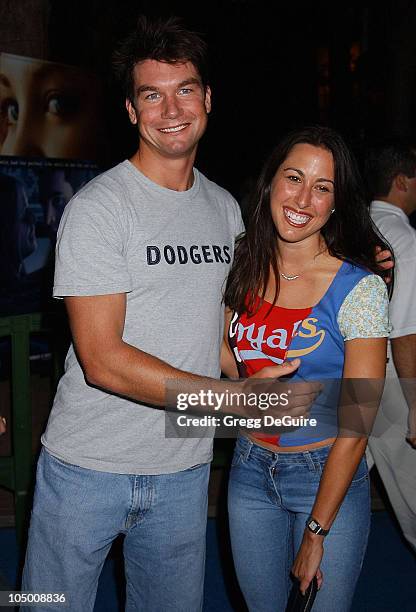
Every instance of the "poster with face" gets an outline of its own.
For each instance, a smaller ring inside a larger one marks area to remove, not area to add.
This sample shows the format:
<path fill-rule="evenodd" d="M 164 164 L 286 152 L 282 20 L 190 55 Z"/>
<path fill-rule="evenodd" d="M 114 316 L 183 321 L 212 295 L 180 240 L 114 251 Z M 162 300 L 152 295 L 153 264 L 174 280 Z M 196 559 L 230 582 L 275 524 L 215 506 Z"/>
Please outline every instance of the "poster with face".
<path fill-rule="evenodd" d="M 57 229 L 65 206 L 77 190 L 99 173 L 99 158 L 106 146 L 104 123 L 101 117 L 101 91 L 98 78 L 76 67 L 8 54 L 0 52 L 0 316 L 42 310 L 52 291 L 54 249 Z"/>
<path fill-rule="evenodd" d="M 54 253 L 57 229 L 65 206 L 74 194 L 99 173 L 99 168 L 95 163 L 45 159 L 39 160 L 0 156 L 0 316 L 39 311 L 46 307 L 51 298 L 53 277 Z"/>
<path fill-rule="evenodd" d="M 42 157 L 96 161 L 102 153 L 105 140 L 100 110 L 102 106 L 99 81 L 95 76 L 76 67 L 8 54 L 0 52 L 0 154 L 5 155 L 29 157 Z"/>

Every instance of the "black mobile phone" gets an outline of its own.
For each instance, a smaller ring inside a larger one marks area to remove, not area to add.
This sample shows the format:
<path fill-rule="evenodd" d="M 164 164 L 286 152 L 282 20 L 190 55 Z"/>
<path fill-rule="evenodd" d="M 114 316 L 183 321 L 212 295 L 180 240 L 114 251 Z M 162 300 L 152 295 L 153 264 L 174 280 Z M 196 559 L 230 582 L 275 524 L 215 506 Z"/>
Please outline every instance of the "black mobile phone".
<path fill-rule="evenodd" d="M 312 608 L 318 589 L 317 577 L 315 576 L 303 595 L 300 589 L 300 581 L 296 578 L 292 577 L 294 583 L 291 590 L 286 608 L 286 612 L 309 612 Z"/>

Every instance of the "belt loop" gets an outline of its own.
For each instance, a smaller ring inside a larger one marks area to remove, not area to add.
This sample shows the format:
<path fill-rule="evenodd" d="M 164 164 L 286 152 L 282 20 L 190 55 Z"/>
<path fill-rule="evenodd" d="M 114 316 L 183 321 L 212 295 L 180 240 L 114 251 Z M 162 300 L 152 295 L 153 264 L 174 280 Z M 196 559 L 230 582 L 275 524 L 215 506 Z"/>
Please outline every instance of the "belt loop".
<path fill-rule="evenodd" d="M 244 461 L 247 461 L 251 453 L 253 445 L 253 443 L 249 438 L 245 438 L 247 448 L 245 449 L 244 456 Z"/>
<path fill-rule="evenodd" d="M 316 469 L 316 467 L 310 452 L 308 451 L 307 451 L 303 453 L 303 455 L 304 457 L 309 470 L 311 471 L 315 471 Z"/>

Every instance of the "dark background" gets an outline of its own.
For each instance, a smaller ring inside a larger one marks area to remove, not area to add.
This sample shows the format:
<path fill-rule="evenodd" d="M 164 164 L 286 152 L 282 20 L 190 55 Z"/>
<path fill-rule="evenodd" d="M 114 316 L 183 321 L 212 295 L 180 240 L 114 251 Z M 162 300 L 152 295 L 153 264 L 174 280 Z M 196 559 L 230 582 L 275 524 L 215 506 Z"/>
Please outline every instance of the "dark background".
<path fill-rule="evenodd" d="M 396 135 L 416 141 L 416 2 L 399 0 L 378 2 L 340 1 L 285 2 L 273 0 L 197 0 L 193 2 L 150 0 L 0 0 L 0 52 L 72 64 L 98 73 L 104 85 L 103 98 L 97 112 L 105 114 L 110 146 L 101 162 L 104 169 L 131 155 L 137 147 L 137 133 L 129 124 L 122 94 L 112 82 L 109 69 L 111 52 L 117 39 L 132 26 L 138 13 L 154 16 L 182 15 L 187 26 L 202 33 L 210 46 L 213 107 L 209 127 L 200 147 L 197 164 L 209 177 L 230 190 L 241 202 L 252 179 L 256 176 L 265 158 L 282 133 L 291 127 L 313 122 L 323 123 L 339 129 L 359 157 L 367 144 Z M 393 594 L 407 596 L 406 587 L 414 569 L 404 565 L 401 551 L 396 552 L 390 532 L 383 528 L 385 558 L 379 566 L 387 571 L 390 561 L 400 569 L 397 577 L 406 583 Z M 49 411 L 50 392 L 39 375 L 35 380 L 36 389 L 33 438 L 36 449 Z M 374 604 L 376 592 L 382 598 L 385 592 L 380 585 L 389 583 L 390 575 L 376 575 L 372 559 L 367 565 L 367 575 L 376 576 L 374 589 L 364 582 L 360 597 Z M 61 322 L 55 336 L 64 356 L 67 344 L 66 327 Z M 48 309 L 62 307 L 59 302 L 50 300 L 50 281 Z M 46 349 L 31 346 L 32 355 Z M 9 375 L 0 369 L 0 381 Z M 4 368 L 4 358 L 0 353 L 0 365 Z M 42 391 L 46 399 L 41 403 L 39 395 Z M 377 558 L 376 534 L 373 543 Z M 31 363 L 44 367 L 41 360 Z"/>
<path fill-rule="evenodd" d="M 287 2 L 256 0 L 214 0 L 201 2 L 117 0 L 0 0 L 0 50 L 77 65 L 98 72 L 106 86 L 102 104 L 110 137 L 109 154 L 101 161 L 104 168 L 113 165 L 133 152 L 137 144 L 136 134 L 129 126 L 122 96 L 111 80 L 109 66 L 111 51 L 117 39 L 133 24 L 138 13 L 154 16 L 178 15 L 183 17 L 187 26 L 202 33 L 209 44 L 211 55 L 211 79 L 214 104 L 208 131 L 202 142 L 197 164 L 206 174 L 241 198 L 251 177 L 256 176 L 265 157 L 279 137 L 287 128 L 312 122 L 324 123 L 339 129 L 359 155 L 367 143 L 397 134 L 414 140 L 416 129 L 416 2 L 397 0 L 380 3 L 346 2 Z"/>

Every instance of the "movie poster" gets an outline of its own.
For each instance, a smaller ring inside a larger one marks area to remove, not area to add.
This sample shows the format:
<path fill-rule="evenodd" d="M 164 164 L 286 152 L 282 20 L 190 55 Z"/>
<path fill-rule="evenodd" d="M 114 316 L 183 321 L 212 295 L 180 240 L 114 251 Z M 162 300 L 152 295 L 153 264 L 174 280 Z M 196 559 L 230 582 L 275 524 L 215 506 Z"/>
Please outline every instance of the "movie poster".
<path fill-rule="evenodd" d="M 8 54 L 0 52 L 0 155 L 7 155 L 27 157 L 43 157 L 65 159 L 79 159 L 91 161 L 99 161 L 106 146 L 106 140 L 101 113 L 103 107 L 100 83 L 97 77 L 76 67 Z"/>
<path fill-rule="evenodd" d="M 54 249 L 57 229 L 66 203 L 84 184 L 100 173 L 99 159 L 106 147 L 106 140 L 100 113 L 100 84 L 96 77 L 75 67 L 35 59 L 0 53 L 0 316 L 44 310 L 52 293 Z"/>
<path fill-rule="evenodd" d="M 46 307 L 52 292 L 54 253 L 57 229 L 64 209 L 67 203 L 76 192 L 99 173 L 98 165 L 89 162 L 43 159 L 38 160 L 6 157 L 0 156 L 0 163 L 0 288 L 0 316 L 40 311 Z"/>

